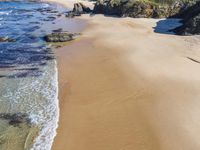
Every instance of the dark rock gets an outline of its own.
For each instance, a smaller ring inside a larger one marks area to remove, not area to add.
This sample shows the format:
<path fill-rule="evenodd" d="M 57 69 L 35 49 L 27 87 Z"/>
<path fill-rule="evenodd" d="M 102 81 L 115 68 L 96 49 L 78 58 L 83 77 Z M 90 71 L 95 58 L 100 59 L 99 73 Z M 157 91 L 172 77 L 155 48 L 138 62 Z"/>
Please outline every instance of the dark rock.
<path fill-rule="evenodd" d="M 40 24 L 40 22 L 36 21 L 32 21 L 34 22 L 30 22 L 30 24 Z"/>
<path fill-rule="evenodd" d="M 82 14 L 83 13 L 83 9 L 81 5 L 79 4 L 81 3 L 75 3 L 74 5 L 73 12 L 76 14 Z"/>
<path fill-rule="evenodd" d="M 79 3 L 82 8 L 84 14 L 85 13 L 91 13 L 93 11 L 88 7 L 86 6 L 81 3 Z"/>
<path fill-rule="evenodd" d="M 102 14 L 109 15 L 113 15 L 121 17 L 125 17 L 142 18 L 164 18 L 173 16 L 181 11 L 185 10 L 188 6 L 191 3 L 184 2 L 181 0 L 175 1 L 174 3 L 166 5 L 161 5 L 157 3 L 152 2 L 145 0 L 147 1 L 139 0 L 97 0 L 97 1 L 94 8 L 93 13 L 97 14 L 101 13 Z"/>
<path fill-rule="evenodd" d="M 180 35 L 187 35 L 200 34 L 200 1 L 198 1 L 198 2 L 190 7 L 186 9 L 186 10 L 179 14 L 183 19 L 182 24 L 183 22 L 183 25 L 173 30 L 176 33 Z"/>
<path fill-rule="evenodd" d="M 185 22 L 184 23 L 183 25 L 173 30 L 176 34 L 183 35 L 193 35 L 197 34 L 195 35 L 200 35 L 200 14 L 196 16 L 191 18 Z"/>
<path fill-rule="evenodd" d="M 45 36 L 44 38 L 46 42 L 65 42 L 73 40 L 75 36 L 75 34 L 73 34 L 65 32 L 54 32 L 56 33 L 52 33 Z"/>
<path fill-rule="evenodd" d="M 70 12 L 67 12 L 65 16 L 69 18 L 72 18 L 76 16 L 81 16 L 81 14 L 74 13 L 73 11 L 68 11 Z"/>
<path fill-rule="evenodd" d="M 88 7 L 84 5 L 81 3 L 75 3 L 74 6 L 73 10 L 66 13 L 66 17 L 68 17 L 72 18 L 76 16 L 81 16 L 79 15 L 84 14 L 92 12 L 92 10 Z"/>
<path fill-rule="evenodd" d="M 130 17 L 139 18 L 143 17 L 147 18 L 155 16 L 155 12 L 154 11 L 157 6 L 153 3 L 148 2 L 144 1 L 124 0 L 125 1 L 121 0 L 117 1 L 111 0 L 98 0 L 95 5 L 94 8 L 93 13 L 97 14 L 101 13 L 102 14 L 109 15 L 113 15 L 121 17 Z"/>
<path fill-rule="evenodd" d="M 60 29 L 52 30 L 54 32 L 58 32 L 56 33 L 61 32 L 64 30 L 62 28 L 58 28 Z"/>
<path fill-rule="evenodd" d="M 62 15 L 60 12 L 58 15 L 57 13 L 57 17 L 61 17 Z"/>
<path fill-rule="evenodd" d="M 90 8 L 86 6 L 81 3 L 75 3 L 74 5 L 73 12 L 77 14 L 79 14 L 90 13 L 91 11 L 91 9 Z"/>
<path fill-rule="evenodd" d="M 73 18 L 74 17 L 74 13 L 72 11 L 68 11 L 70 12 L 67 12 L 65 16 L 69 18 Z"/>
<path fill-rule="evenodd" d="M 0 42 L 15 42 L 17 40 L 13 39 L 6 37 L 0 37 Z"/>
<path fill-rule="evenodd" d="M 45 19 L 43 20 L 46 21 L 52 21 L 56 20 L 56 17 L 54 16 L 49 16 Z"/>
<path fill-rule="evenodd" d="M 188 1 L 178 0 L 179 1 L 175 1 L 171 6 L 172 15 L 169 17 L 176 18 L 184 18 L 188 15 L 190 14 L 191 10 L 191 9 L 195 9 L 192 7 L 194 7 L 198 0 L 192 0 Z"/>

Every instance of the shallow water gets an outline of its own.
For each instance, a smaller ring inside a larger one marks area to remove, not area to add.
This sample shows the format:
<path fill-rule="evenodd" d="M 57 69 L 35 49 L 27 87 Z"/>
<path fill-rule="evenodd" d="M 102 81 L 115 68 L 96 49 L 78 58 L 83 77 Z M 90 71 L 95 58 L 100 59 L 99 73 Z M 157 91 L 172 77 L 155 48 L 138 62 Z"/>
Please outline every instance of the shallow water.
<path fill-rule="evenodd" d="M 53 29 L 64 28 L 64 30 L 68 30 L 70 25 L 74 23 L 64 18 L 62 14 L 67 10 L 61 6 L 36 2 L 27 2 L 23 1 L 21 2 L 0 2 L 0 37 L 8 37 L 17 41 L 14 42 L 4 42 L 0 43 L 0 129 L 0 149 L 19 150 L 26 150 L 30 149 L 39 150 L 49 150 L 51 147 L 57 125 L 59 113 L 58 102 L 57 98 L 58 96 L 57 69 L 53 51 L 47 46 L 43 40 L 44 35 L 51 32 Z"/>

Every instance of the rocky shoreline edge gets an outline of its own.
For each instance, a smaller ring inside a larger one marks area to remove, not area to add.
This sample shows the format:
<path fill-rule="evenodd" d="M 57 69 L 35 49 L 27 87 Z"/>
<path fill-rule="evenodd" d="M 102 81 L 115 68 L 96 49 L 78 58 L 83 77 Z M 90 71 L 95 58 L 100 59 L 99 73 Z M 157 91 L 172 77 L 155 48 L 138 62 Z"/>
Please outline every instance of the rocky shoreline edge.
<path fill-rule="evenodd" d="M 142 1 L 134 0 L 136 1 L 126 0 L 119 0 L 118 4 L 117 2 L 115 4 L 113 0 L 97 0 L 94 6 L 94 9 L 92 10 L 88 7 L 81 3 L 74 3 L 74 7 L 72 11 L 65 12 L 65 16 L 71 18 L 85 14 L 95 15 L 96 14 L 103 14 L 107 16 L 127 17 L 138 18 L 178 18 L 183 20 L 181 22 L 183 25 L 174 29 L 170 30 L 171 31 L 178 35 L 199 35 L 200 33 L 200 1 L 194 1 L 196 0 L 188 1 L 184 1 L 180 0 L 173 3 L 169 5 L 160 5 L 153 3 L 151 3 L 146 1 Z M 62 29 L 58 29 L 57 31 L 53 31 L 52 33 L 45 36 L 44 38 L 46 42 L 56 43 L 59 42 L 67 42 L 73 40 L 78 36 L 81 34 L 77 33 L 69 33 L 65 31 L 62 31 Z"/>
<path fill-rule="evenodd" d="M 169 4 L 161 4 L 149 1 L 137 0 L 97 0 L 94 7 L 93 13 L 96 14 L 112 15 L 120 17 L 144 18 L 178 18 L 183 20 L 181 21 L 183 25 L 173 30 L 172 31 L 178 35 L 191 35 L 200 34 L 200 1 L 198 0 L 189 0 L 191 1 L 179 0 L 175 1 Z"/>
<path fill-rule="evenodd" d="M 189 1 L 179 0 L 167 5 L 159 5 L 158 3 L 148 2 L 150 1 L 134 0 L 96 0 L 93 10 L 86 6 L 80 2 L 74 4 L 73 10 L 67 11 L 63 14 L 59 15 L 64 15 L 68 18 L 72 18 L 77 16 L 81 16 L 83 14 L 89 14 L 93 15 L 98 14 L 103 14 L 107 16 L 127 17 L 138 18 L 178 18 L 182 19 L 181 23 L 184 25 L 171 30 L 178 35 L 200 35 L 200 0 L 193 0 Z M 47 42 L 55 43 L 72 41 L 78 37 L 79 33 L 70 33 L 66 31 L 62 31 L 62 29 L 57 29 L 57 31 L 52 31 L 52 33 L 44 36 L 43 38 Z M 0 42 L 15 42 L 17 39 L 12 39 L 8 37 L 0 37 Z M 52 9 L 47 11 L 53 11 Z M 35 1 L 30 1 L 33 2 Z"/>

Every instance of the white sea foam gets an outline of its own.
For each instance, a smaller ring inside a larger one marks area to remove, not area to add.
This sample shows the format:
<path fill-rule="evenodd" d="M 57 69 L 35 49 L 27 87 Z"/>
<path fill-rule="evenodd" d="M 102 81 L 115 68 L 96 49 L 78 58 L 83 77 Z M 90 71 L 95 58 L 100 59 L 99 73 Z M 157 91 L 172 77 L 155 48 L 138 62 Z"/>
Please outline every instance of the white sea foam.
<path fill-rule="evenodd" d="M 0 107 L 1 105 L 0 113 L 25 113 L 29 115 L 32 123 L 39 127 L 40 131 L 38 136 L 35 140 L 33 146 L 30 150 L 50 150 L 52 146 L 53 141 L 56 134 L 56 130 L 58 126 L 59 114 L 58 88 L 58 76 L 57 65 L 56 61 L 48 61 L 46 65 L 38 67 L 42 70 L 42 76 L 29 76 L 25 78 L 8 78 L 15 73 L 19 72 L 18 70 L 10 72 L 9 71 L 5 74 L 9 77 L 0 78 L 1 85 L 0 90 Z M 0 11 L 0 22 L 1 20 L 1 14 L 4 18 L 4 15 L 9 15 L 13 11 Z M 49 4 L 43 4 L 43 7 L 49 7 Z"/>
<path fill-rule="evenodd" d="M 31 150 L 50 150 L 52 146 L 53 140 L 56 134 L 56 129 L 58 126 L 59 113 L 58 90 L 58 73 L 57 68 L 56 61 L 50 61 L 47 65 L 42 67 L 43 71 L 43 75 L 38 77 L 22 78 L 6 79 L 1 81 L 1 86 L 0 91 L 1 95 L 0 100 L 0 104 L 5 107 L 1 108 L 0 112 L 9 113 L 16 113 L 20 112 L 29 114 L 31 119 L 32 123 L 38 126 L 40 130 L 38 137 L 35 140 L 33 146 Z"/>
<path fill-rule="evenodd" d="M 10 11 L 0 11 L 0 15 L 8 15 L 13 12 L 12 11 L 12 10 Z"/>
<path fill-rule="evenodd" d="M 51 79 L 52 81 L 52 83 L 55 89 L 54 89 L 55 91 L 54 95 L 49 97 L 51 100 L 51 104 L 46 108 L 48 113 L 52 114 L 51 115 L 49 119 L 48 117 L 48 120 L 45 120 L 44 124 L 43 124 L 41 129 L 39 135 L 35 141 L 35 142 L 32 149 L 30 150 L 50 150 L 52 146 L 54 138 L 56 135 L 56 130 L 58 126 L 59 114 L 59 109 L 58 92 L 58 75 L 57 64 L 55 60 L 54 74 Z M 31 116 L 33 121 L 36 123 L 37 123 L 37 116 Z M 52 75 L 51 73 L 50 76 Z M 48 92 L 47 93 L 48 95 Z"/>
<path fill-rule="evenodd" d="M 45 3 L 42 4 L 43 8 L 46 8 L 50 6 L 49 4 Z"/>
<path fill-rule="evenodd" d="M 8 15 L 10 13 L 6 12 L 0 12 L 0 15 Z"/>

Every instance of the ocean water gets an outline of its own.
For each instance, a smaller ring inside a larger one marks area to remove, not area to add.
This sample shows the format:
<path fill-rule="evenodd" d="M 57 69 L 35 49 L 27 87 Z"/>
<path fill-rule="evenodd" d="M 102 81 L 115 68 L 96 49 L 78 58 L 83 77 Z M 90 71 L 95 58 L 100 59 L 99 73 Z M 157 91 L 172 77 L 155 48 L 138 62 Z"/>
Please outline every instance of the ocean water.
<path fill-rule="evenodd" d="M 69 20 L 63 18 L 62 14 L 67 10 L 61 6 L 36 2 L 19 1 L 21 2 L 0 2 L 0 37 L 6 37 L 16 40 L 13 42 L 0 42 L 0 150 L 50 150 L 56 131 L 59 116 L 58 97 L 58 92 L 57 71 L 56 62 L 53 50 L 47 46 L 43 39 L 44 35 L 59 27 L 69 27 Z"/>

